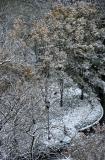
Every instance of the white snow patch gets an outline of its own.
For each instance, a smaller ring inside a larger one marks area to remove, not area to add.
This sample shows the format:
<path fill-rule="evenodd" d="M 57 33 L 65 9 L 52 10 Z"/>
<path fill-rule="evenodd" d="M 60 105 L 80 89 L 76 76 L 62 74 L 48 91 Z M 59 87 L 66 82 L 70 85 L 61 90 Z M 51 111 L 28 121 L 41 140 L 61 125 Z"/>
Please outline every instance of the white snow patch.
<path fill-rule="evenodd" d="M 84 100 L 80 100 L 81 91 L 82 90 L 75 85 L 70 87 L 68 87 L 64 88 L 64 100 L 65 98 L 64 106 L 62 107 L 60 107 L 59 101 L 60 103 L 60 98 L 59 85 L 56 83 L 52 83 L 50 88 L 49 91 L 49 97 L 51 104 L 49 112 L 50 112 L 50 135 L 51 139 L 49 141 L 48 138 L 48 134 L 45 133 L 43 136 L 43 143 L 47 146 L 54 146 L 58 144 L 60 144 L 60 142 L 65 143 L 66 143 L 70 142 L 73 137 L 75 137 L 78 132 L 78 130 L 81 130 L 89 127 L 95 123 L 101 118 L 103 114 L 103 110 L 100 103 L 98 101 L 95 97 L 91 97 L 90 100 L 88 96 L 85 92 L 85 96 Z M 57 94 L 56 97 L 53 92 L 56 90 Z M 70 104 L 71 105 L 66 106 L 67 100 Z"/>
<path fill-rule="evenodd" d="M 65 158 L 59 159 L 56 160 L 73 160 L 73 158 L 71 158 L 70 156 Z"/>

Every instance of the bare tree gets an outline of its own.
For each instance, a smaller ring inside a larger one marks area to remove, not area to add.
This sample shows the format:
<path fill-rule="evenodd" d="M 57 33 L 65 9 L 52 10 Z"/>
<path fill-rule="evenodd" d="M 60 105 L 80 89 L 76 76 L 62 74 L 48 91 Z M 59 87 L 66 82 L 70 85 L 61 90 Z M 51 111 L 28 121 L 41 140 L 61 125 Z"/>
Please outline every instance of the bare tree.
<path fill-rule="evenodd" d="M 60 106 L 63 107 L 63 98 L 64 86 L 64 80 L 62 79 L 59 80 L 60 86 Z"/>

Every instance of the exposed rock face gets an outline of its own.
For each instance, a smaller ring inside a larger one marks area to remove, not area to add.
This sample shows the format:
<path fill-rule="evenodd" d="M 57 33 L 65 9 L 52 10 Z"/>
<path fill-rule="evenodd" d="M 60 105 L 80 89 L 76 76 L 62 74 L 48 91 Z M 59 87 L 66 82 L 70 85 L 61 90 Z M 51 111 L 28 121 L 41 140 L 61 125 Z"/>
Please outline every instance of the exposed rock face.
<path fill-rule="evenodd" d="M 12 7 L 11 12 L 9 6 L 6 11 L 5 10 L 4 19 L 1 13 L 1 21 L 0 28 L 1 32 L 0 37 L 0 110 L 0 128 L 1 152 L 5 159 L 9 156 L 15 159 L 19 156 L 26 153 L 30 155 L 33 159 L 33 154 L 38 148 L 39 150 L 69 142 L 75 135 L 78 131 L 88 127 L 98 122 L 102 118 L 103 110 L 97 98 L 85 81 L 87 80 L 92 85 L 97 85 L 97 82 L 102 89 L 104 85 L 103 81 L 101 86 L 99 79 L 99 76 L 104 81 L 104 50 L 105 52 L 104 41 L 105 29 L 103 24 L 101 25 L 97 24 L 97 16 L 100 16 L 95 7 L 90 4 L 80 3 L 66 7 L 61 5 L 53 7 L 53 9 L 39 21 L 36 21 L 35 18 L 42 17 L 43 13 L 48 11 L 52 4 L 47 3 L 49 7 L 44 8 L 45 3 L 41 9 L 40 5 L 35 3 L 35 7 L 39 5 L 38 9 L 35 10 L 29 7 L 30 3 L 28 0 L 24 8 L 17 1 L 11 5 L 16 8 Z M 39 8 L 42 10 L 41 15 L 36 14 Z M 18 5 L 21 7 L 19 12 L 17 7 Z M 22 12 L 26 9 L 25 13 Z M 8 6 L 12 4 L 10 2 Z M 75 83 L 72 78 L 76 81 Z"/>

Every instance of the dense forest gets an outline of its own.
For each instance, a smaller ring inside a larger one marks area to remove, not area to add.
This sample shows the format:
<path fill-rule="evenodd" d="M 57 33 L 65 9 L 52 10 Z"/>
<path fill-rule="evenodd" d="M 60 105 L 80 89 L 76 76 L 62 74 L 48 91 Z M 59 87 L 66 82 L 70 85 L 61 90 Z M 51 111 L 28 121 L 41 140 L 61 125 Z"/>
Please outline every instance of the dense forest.
<path fill-rule="evenodd" d="M 0 0 L 0 160 L 105 160 L 105 86 L 105 16 L 104 12 L 105 4 L 104 0 L 85 0 L 83 1 L 75 0 Z"/>

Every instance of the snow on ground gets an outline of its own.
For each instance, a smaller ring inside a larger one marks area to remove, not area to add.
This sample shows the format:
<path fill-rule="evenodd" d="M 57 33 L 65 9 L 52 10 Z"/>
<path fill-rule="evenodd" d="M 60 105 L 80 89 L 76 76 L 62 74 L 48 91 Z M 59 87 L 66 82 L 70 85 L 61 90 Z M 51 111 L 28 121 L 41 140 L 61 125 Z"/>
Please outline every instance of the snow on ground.
<path fill-rule="evenodd" d="M 66 86 L 67 84 L 67 82 L 64 88 L 64 96 L 63 107 L 59 107 L 61 106 L 59 105 L 60 99 L 59 86 L 54 81 L 52 82 L 49 90 L 49 94 L 51 99 L 51 104 L 49 112 L 50 121 L 49 119 L 50 129 L 50 140 L 48 140 L 48 136 L 45 132 L 45 134 L 43 134 L 43 143 L 47 146 L 53 146 L 58 145 L 64 143 L 69 143 L 72 138 L 75 137 L 79 130 L 81 130 L 87 128 L 96 123 L 100 120 L 103 115 L 103 110 L 101 106 L 101 105 L 93 94 L 91 95 L 87 95 L 86 92 L 83 100 L 80 100 L 81 91 L 78 87 L 78 86 L 73 83 L 72 83 L 71 87 L 69 84 L 70 80 L 68 83 L 68 85 L 69 87 Z M 57 94 L 55 99 L 53 92 L 54 91 L 55 91 L 56 89 Z"/>
<path fill-rule="evenodd" d="M 58 159 L 59 160 L 73 160 L 73 158 L 69 157 L 68 158 Z"/>
<path fill-rule="evenodd" d="M 66 75 L 64 75 L 64 86 L 63 101 L 63 105 L 61 108 L 60 103 L 60 85 L 58 80 L 55 75 L 55 79 L 53 78 L 49 79 L 48 84 L 48 91 L 47 93 L 50 106 L 49 107 L 49 116 L 48 114 L 48 109 L 46 109 L 44 99 L 42 94 L 46 92 L 44 92 L 45 87 L 43 82 L 41 88 L 42 89 L 36 88 L 34 88 L 32 84 L 28 85 L 32 85 L 28 92 L 27 96 L 31 99 L 31 94 L 32 96 L 32 107 L 31 105 L 27 106 L 27 104 L 22 106 L 18 113 L 19 125 L 17 129 L 17 134 L 16 134 L 18 141 L 19 151 L 22 151 L 22 154 L 26 152 L 30 146 L 32 139 L 33 135 L 35 137 L 34 146 L 36 150 L 37 148 L 42 151 L 48 147 L 54 147 L 68 143 L 77 135 L 78 131 L 88 127 L 99 121 L 103 114 L 103 110 L 100 103 L 98 101 L 93 93 L 89 93 L 89 92 L 84 94 L 84 98 L 82 101 L 80 98 L 81 94 L 81 90 L 73 81 L 70 77 L 66 77 Z M 10 123 L 7 123 L 2 130 L 1 136 L 2 136 L 3 141 L 8 142 L 8 146 L 12 142 L 7 139 L 10 135 L 12 128 L 14 125 L 11 120 Z M 31 123 L 31 116 L 33 116 L 35 120 L 35 124 Z M 5 97 L 3 97 L 6 103 L 7 94 L 5 99 Z M 33 100 L 37 100 L 37 104 L 36 106 L 36 101 Z M 48 124 L 49 122 L 49 131 L 48 128 Z M 28 129 L 28 135 L 26 132 Z M 15 106 L 18 107 L 18 104 Z M 48 117 L 49 117 L 49 121 L 48 122 Z M 22 86 L 25 88 L 26 84 L 25 86 Z M 29 101 L 25 101 L 25 103 L 27 102 Z M 11 101 L 11 96 L 10 99 Z"/>

